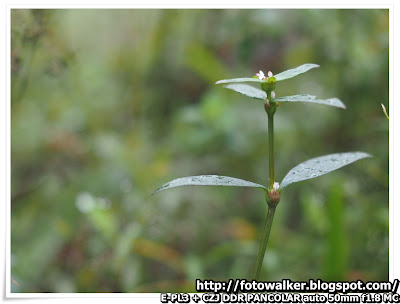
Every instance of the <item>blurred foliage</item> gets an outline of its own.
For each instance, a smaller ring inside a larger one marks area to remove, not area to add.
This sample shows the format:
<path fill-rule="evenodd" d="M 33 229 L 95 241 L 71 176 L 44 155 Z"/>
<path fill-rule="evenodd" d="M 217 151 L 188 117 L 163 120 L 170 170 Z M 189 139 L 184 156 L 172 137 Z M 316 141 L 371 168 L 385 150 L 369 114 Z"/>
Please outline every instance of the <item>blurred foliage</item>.
<path fill-rule="evenodd" d="M 338 97 L 348 106 L 346 110 L 315 105 L 281 104 L 276 115 L 276 179 L 281 180 L 290 168 L 310 158 L 335 152 L 364 151 L 375 156 L 323 177 L 290 186 L 284 193 L 276 214 L 261 276 L 261 280 L 304 280 L 319 278 L 329 280 L 388 280 L 388 122 L 381 110 L 381 102 L 388 108 L 388 10 L 106 10 L 84 9 L 36 10 L 12 9 L 11 14 L 11 149 L 12 157 L 11 246 L 13 292 L 133 292 L 194 291 L 195 279 L 247 278 L 253 269 L 266 210 L 263 192 L 252 189 L 182 187 L 151 196 L 152 192 L 166 181 L 182 176 L 217 173 L 267 184 L 267 118 L 261 103 L 213 84 L 218 79 L 251 76 L 260 69 L 277 73 L 308 62 L 320 64 L 321 68 L 278 84 L 276 96 L 306 93 L 323 98 Z"/>

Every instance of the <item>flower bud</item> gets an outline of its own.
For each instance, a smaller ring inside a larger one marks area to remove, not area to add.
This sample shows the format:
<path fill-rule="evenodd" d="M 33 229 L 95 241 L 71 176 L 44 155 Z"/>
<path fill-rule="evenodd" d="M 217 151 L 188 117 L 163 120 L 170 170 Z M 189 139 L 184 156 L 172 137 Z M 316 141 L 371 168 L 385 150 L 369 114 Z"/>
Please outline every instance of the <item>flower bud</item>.
<path fill-rule="evenodd" d="M 268 99 L 266 99 L 264 105 L 265 110 L 267 111 L 270 107 L 270 103 Z"/>
<path fill-rule="evenodd" d="M 280 195 L 279 184 L 278 182 L 274 182 L 272 189 L 268 192 L 269 202 L 276 204 L 278 203 L 280 199 Z"/>
<path fill-rule="evenodd" d="M 274 90 L 276 86 L 276 81 L 275 77 L 270 77 L 265 81 L 267 82 L 262 82 L 261 85 L 262 90 L 263 90 L 268 93 Z"/>

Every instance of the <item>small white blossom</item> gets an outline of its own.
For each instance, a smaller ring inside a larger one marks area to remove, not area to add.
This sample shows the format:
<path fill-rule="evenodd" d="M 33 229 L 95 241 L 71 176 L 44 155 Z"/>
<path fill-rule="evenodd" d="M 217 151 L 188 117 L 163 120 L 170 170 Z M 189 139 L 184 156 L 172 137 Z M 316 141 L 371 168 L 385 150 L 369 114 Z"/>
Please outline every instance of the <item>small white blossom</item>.
<path fill-rule="evenodd" d="M 274 99 L 275 99 L 275 93 L 273 90 L 271 93 L 271 98 Z"/>
<path fill-rule="evenodd" d="M 267 78 L 264 73 L 262 72 L 264 71 L 259 70 L 258 74 L 257 72 L 256 75 L 260 80 L 264 80 L 267 81 L 269 77 L 272 77 L 273 75 L 274 74 L 270 71 L 269 70 L 267 74 L 268 76 Z"/>
<path fill-rule="evenodd" d="M 278 182 L 274 182 L 273 186 L 273 190 L 276 192 L 279 188 L 279 183 Z"/>
<path fill-rule="evenodd" d="M 265 73 L 264 75 L 263 71 L 259 70 L 259 73 L 256 73 L 256 76 L 261 80 L 263 80 L 265 77 Z"/>

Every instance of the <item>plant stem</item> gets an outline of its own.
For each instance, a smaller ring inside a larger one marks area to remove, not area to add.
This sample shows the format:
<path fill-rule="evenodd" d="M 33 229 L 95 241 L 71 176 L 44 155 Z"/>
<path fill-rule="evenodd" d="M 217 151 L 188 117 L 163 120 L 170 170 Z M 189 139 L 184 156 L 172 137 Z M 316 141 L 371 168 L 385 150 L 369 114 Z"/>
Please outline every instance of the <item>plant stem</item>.
<path fill-rule="evenodd" d="M 254 276 L 254 280 L 258 280 L 262 265 L 269 237 L 276 207 L 276 204 L 271 203 L 269 206 L 264 228 L 264 233 L 262 237 L 260 246 L 256 262 L 256 264 Z"/>
<path fill-rule="evenodd" d="M 268 206 L 268 210 L 263 233 L 257 258 L 254 276 L 254 280 L 258 280 L 260 273 L 271 229 L 274 215 L 276 207 L 279 201 L 279 192 L 277 197 L 276 193 L 273 187 L 275 181 L 274 160 L 274 123 L 273 118 L 277 108 L 277 103 L 273 102 L 272 104 L 268 102 L 271 98 L 270 92 L 267 92 L 267 102 L 265 104 L 265 109 L 267 113 L 268 117 L 268 130 L 269 152 L 269 189 L 266 193 L 266 198 Z"/>
<path fill-rule="evenodd" d="M 274 113 L 268 113 L 268 130 L 269 150 L 269 187 L 272 188 L 275 181 L 274 160 L 274 120 L 273 122 Z"/>

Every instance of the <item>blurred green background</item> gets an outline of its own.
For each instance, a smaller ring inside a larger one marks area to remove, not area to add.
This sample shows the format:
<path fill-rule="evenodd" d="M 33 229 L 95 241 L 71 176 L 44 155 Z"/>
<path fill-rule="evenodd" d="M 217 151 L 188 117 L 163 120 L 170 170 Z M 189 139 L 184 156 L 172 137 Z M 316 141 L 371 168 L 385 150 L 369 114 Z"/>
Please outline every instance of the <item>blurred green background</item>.
<path fill-rule="evenodd" d="M 306 93 L 323 98 L 338 97 L 348 106 L 346 110 L 310 104 L 282 103 L 275 117 L 276 177 L 280 181 L 291 168 L 307 159 L 336 152 L 365 151 L 374 156 L 317 179 L 302 182 L 286 188 L 277 210 L 260 280 L 304 280 L 320 278 L 326 280 L 388 280 L 388 123 L 379 103 L 388 107 L 389 38 L 388 10 L 275 10 L 269 9 L 231 10 L 108 10 L 84 9 L 36 10 L 12 9 L 11 14 L 11 192 L 11 266 L 14 292 L 138 292 L 195 291 L 195 279 L 251 278 L 267 208 L 263 191 L 248 188 L 180 187 L 151 196 L 152 192 L 164 183 L 178 177 L 205 174 L 216 174 L 237 177 L 264 184 L 268 181 L 267 117 L 262 103 L 215 85 L 218 79 L 253 76 L 260 69 L 276 73 L 307 63 L 318 63 L 321 67 L 295 78 L 279 83 L 275 91 L 278 96 Z"/>

